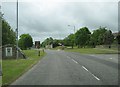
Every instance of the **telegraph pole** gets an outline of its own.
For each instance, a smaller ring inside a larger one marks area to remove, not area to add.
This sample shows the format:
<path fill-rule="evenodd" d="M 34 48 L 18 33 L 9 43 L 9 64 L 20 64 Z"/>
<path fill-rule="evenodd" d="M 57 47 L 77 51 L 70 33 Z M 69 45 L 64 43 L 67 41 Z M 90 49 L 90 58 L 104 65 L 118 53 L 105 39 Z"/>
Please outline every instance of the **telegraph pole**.
<path fill-rule="evenodd" d="M 19 56 L 18 51 L 18 0 L 17 0 L 16 7 L 16 17 L 17 15 L 16 24 L 17 28 L 16 29 L 16 42 L 17 52 L 16 59 L 18 59 L 18 54 Z"/>
<path fill-rule="evenodd" d="M 75 34 L 75 26 L 76 25 L 72 26 L 74 29 L 74 33 L 72 34 Z M 73 48 L 74 44 L 75 44 L 75 40 L 74 40 L 72 48 Z M 70 26 L 72 25 L 67 25 Z M 75 35 L 74 36 L 75 38 Z"/>
<path fill-rule="evenodd" d="M 75 25 L 71 27 L 74 27 L 74 35 L 75 33 Z M 67 25 L 70 26 L 72 25 Z"/>
<path fill-rule="evenodd" d="M 75 33 L 75 25 L 74 27 L 74 35 Z"/>

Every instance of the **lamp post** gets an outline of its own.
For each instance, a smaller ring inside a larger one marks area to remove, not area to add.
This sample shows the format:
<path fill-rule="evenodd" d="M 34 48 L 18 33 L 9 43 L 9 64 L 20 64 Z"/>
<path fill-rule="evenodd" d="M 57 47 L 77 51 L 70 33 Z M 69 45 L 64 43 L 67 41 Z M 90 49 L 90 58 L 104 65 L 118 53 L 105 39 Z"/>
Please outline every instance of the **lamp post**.
<path fill-rule="evenodd" d="M 17 0 L 16 7 L 16 24 L 17 28 L 16 29 L 16 42 L 17 52 L 16 59 L 18 59 L 18 0 Z"/>
<path fill-rule="evenodd" d="M 73 27 L 74 30 L 74 35 L 75 34 L 75 25 L 74 26 L 68 25 L 69 26 Z M 74 39 L 72 49 L 75 43 L 75 35 L 74 36 Z"/>
<path fill-rule="evenodd" d="M 73 27 L 74 29 L 74 34 L 75 32 L 75 24 L 74 26 L 68 25 L 69 26 Z"/>

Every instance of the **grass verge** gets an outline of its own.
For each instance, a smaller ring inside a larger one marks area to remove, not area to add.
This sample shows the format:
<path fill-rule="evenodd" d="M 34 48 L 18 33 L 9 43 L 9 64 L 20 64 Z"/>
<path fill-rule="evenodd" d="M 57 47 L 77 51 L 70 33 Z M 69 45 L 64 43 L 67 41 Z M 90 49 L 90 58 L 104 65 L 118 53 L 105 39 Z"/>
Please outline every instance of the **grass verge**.
<path fill-rule="evenodd" d="M 84 54 L 117 54 L 119 52 L 117 50 L 113 51 L 115 50 L 105 50 L 101 49 L 89 48 L 81 48 L 77 49 L 79 48 L 75 48 L 73 49 L 65 49 L 65 51 L 72 52 L 78 52 Z"/>
<path fill-rule="evenodd" d="M 16 59 L 11 59 L 3 60 L 2 63 L 3 76 L 2 77 L 2 85 L 8 85 L 12 83 L 14 81 L 24 73 L 28 70 L 40 60 L 45 54 L 46 53 L 41 52 L 41 56 L 39 58 L 38 53 L 38 51 L 36 50 L 24 50 L 23 52 L 25 53 L 28 58 L 26 59 L 20 59 L 14 60 Z"/>

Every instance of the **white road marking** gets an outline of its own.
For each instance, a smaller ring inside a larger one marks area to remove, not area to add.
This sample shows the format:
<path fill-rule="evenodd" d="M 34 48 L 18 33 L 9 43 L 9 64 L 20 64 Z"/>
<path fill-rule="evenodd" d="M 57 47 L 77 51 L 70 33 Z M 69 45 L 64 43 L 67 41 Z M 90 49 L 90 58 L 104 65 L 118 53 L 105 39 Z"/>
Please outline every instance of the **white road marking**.
<path fill-rule="evenodd" d="M 82 66 L 82 68 L 89 72 L 95 79 L 100 80 L 100 79 L 89 71 L 86 67 Z"/>
<path fill-rule="evenodd" d="M 61 51 L 59 49 L 56 51 Z"/>
<path fill-rule="evenodd" d="M 83 66 L 81 67 L 87 71 L 89 70 Z"/>
<path fill-rule="evenodd" d="M 112 59 L 111 57 L 110 59 Z"/>
<path fill-rule="evenodd" d="M 93 74 L 91 73 L 97 80 L 101 80 Z"/>
<path fill-rule="evenodd" d="M 94 56 L 96 55 L 92 55 L 90 56 Z"/>
<path fill-rule="evenodd" d="M 70 57 L 68 56 L 66 57 L 70 59 Z"/>
<path fill-rule="evenodd" d="M 71 60 L 78 64 L 78 62 L 73 59 Z"/>

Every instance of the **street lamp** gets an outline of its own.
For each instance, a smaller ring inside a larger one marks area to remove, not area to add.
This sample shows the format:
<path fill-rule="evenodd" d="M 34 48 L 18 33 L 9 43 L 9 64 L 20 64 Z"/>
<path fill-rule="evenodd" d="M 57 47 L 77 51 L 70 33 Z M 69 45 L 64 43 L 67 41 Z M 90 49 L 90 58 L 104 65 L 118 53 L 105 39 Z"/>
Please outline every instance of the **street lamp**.
<path fill-rule="evenodd" d="M 74 34 L 75 32 L 75 24 L 74 26 L 68 25 L 69 26 L 73 27 L 74 29 Z"/>
<path fill-rule="evenodd" d="M 18 0 L 17 0 L 16 5 L 16 18 L 17 16 L 16 21 L 16 27 L 17 25 L 16 32 L 16 42 L 17 52 L 16 59 L 18 59 Z"/>
<path fill-rule="evenodd" d="M 75 33 L 75 24 L 74 26 L 68 25 L 69 26 L 73 27 L 74 29 L 74 35 Z M 75 39 L 74 39 L 72 49 L 75 43 Z M 75 38 L 75 34 L 74 37 Z"/>

